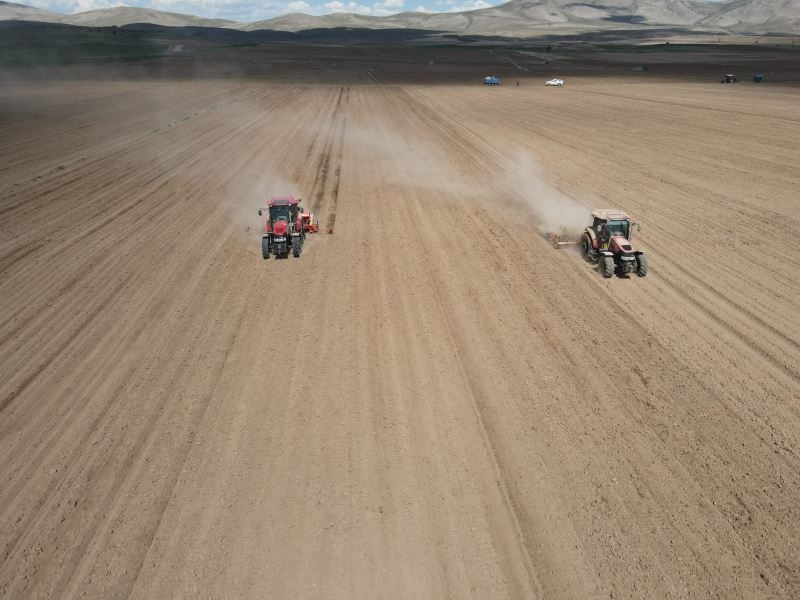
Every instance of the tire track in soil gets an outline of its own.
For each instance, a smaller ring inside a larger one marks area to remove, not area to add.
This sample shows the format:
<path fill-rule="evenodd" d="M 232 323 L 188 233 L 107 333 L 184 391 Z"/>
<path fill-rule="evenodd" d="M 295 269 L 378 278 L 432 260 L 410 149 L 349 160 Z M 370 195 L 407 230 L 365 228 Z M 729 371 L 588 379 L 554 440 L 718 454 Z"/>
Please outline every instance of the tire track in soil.
<path fill-rule="evenodd" d="M 209 380 L 208 388 L 199 401 L 199 406 L 195 405 L 190 416 L 191 420 L 185 442 L 178 446 L 178 456 L 173 455 L 170 466 L 171 475 L 164 485 L 155 511 L 158 515 L 158 520 L 145 529 L 145 539 L 138 541 L 146 549 L 138 554 L 139 558 L 133 566 L 132 572 L 127 575 L 124 590 L 120 589 L 119 582 L 115 588 L 115 593 L 125 597 L 129 596 L 141 569 L 149 548 L 155 536 L 167 505 L 172 497 L 179 476 L 193 446 L 194 434 L 199 428 L 215 396 L 219 382 L 227 365 L 227 359 L 235 342 L 245 315 L 245 310 L 250 294 L 246 293 L 238 297 L 239 304 L 233 320 L 235 325 L 224 340 L 222 357 L 214 366 L 214 370 Z M 124 505 L 129 501 L 129 494 L 123 492 L 133 488 L 141 477 L 141 470 L 146 468 L 146 462 L 143 458 L 155 443 L 156 434 L 161 428 L 157 426 L 159 420 L 166 421 L 168 415 L 167 411 L 160 411 L 158 420 L 154 418 L 146 429 L 150 435 L 141 443 L 142 450 L 134 463 L 136 467 L 129 469 L 124 480 L 120 481 L 119 487 L 109 492 L 109 498 L 115 498 L 102 522 L 97 522 L 91 536 L 87 536 L 86 543 L 80 551 L 80 561 L 74 570 L 65 574 L 59 586 L 75 594 L 94 565 L 93 559 L 100 548 L 89 549 L 90 541 L 107 538 L 110 530 L 119 517 Z M 254 280 L 247 291 L 252 293 L 255 286 Z"/>
<path fill-rule="evenodd" d="M 31 254 L 35 252 L 47 242 L 45 241 L 34 239 L 34 240 L 24 243 L 5 255 L 0 260 L 0 275 L 1 275 L 10 270 L 14 265 L 23 260 Z"/>
<path fill-rule="evenodd" d="M 749 323 L 753 328 L 762 330 L 763 335 L 753 336 L 745 332 L 721 316 L 711 307 L 696 298 L 694 294 L 671 277 L 667 276 L 661 278 L 662 282 L 686 302 L 694 306 L 711 320 L 740 341 L 752 351 L 759 355 L 781 375 L 794 383 L 800 382 L 800 374 L 797 370 L 798 363 L 785 353 L 783 361 L 759 341 L 774 336 L 791 348 L 796 352 L 800 350 L 800 343 L 770 325 L 760 317 L 720 292 L 698 277 L 684 270 L 680 272 L 680 277 L 687 279 L 692 284 L 702 289 L 731 309 L 734 314 L 738 314 L 741 320 Z M 667 256 L 661 255 L 665 265 L 668 260 Z"/>
<path fill-rule="evenodd" d="M 249 136 L 255 139 L 257 138 L 257 131 L 254 133 Z M 108 300 L 113 297 L 116 296 L 116 292 L 115 292 L 111 294 Z M 213 221 L 208 221 L 209 223 L 213 223 Z M 252 128 L 255 129 L 257 130 L 257 128 Z M 124 286 L 124 281 L 123 284 Z"/>
<path fill-rule="evenodd" d="M 152 411 L 152 419 L 162 418 L 167 411 L 166 408 L 170 403 L 174 404 L 173 400 L 169 400 L 169 394 L 165 398 L 166 405 L 165 403 L 159 410 Z M 219 248 L 225 241 L 228 236 L 213 236 L 217 239 L 217 243 L 215 247 Z M 144 430 L 147 436 L 153 435 L 153 431 L 158 429 L 157 428 L 149 427 Z M 132 445 L 131 447 L 141 449 L 142 445 L 141 440 L 137 443 Z M 208 219 L 207 216 L 203 218 L 209 225 L 213 225 L 214 219 Z M 222 289 L 232 289 L 233 285 L 222 285 Z M 215 252 L 211 252 L 205 255 L 207 258 L 215 255 Z M 111 408 L 112 404 L 111 403 L 106 406 L 105 414 Z M 203 272 L 208 272 L 211 267 L 207 264 Z M 41 512 L 37 519 L 45 518 Z M 51 485 L 55 485 L 56 481 L 53 481 Z"/>
<path fill-rule="evenodd" d="M 437 287 L 435 299 L 448 340 L 454 349 L 454 353 L 462 379 L 466 383 L 469 393 L 469 403 L 473 411 L 485 449 L 485 453 L 495 475 L 495 481 L 506 512 L 514 528 L 515 540 L 524 559 L 524 568 L 528 578 L 528 583 L 538 599 L 545 597 L 540 579 L 536 572 L 533 557 L 533 543 L 523 525 L 527 512 L 512 492 L 508 484 L 512 475 L 502 462 L 497 442 L 497 433 L 492 426 L 487 411 L 484 391 L 479 378 L 474 375 L 477 371 L 477 365 L 469 363 L 470 351 L 459 332 L 461 328 L 447 307 L 453 304 L 444 298 L 441 288 Z M 417 199 L 414 204 L 418 217 L 412 221 L 426 223 L 427 235 L 422 238 L 421 243 L 426 247 L 425 256 L 432 256 L 436 247 L 432 240 L 437 240 L 437 233 L 422 216 L 425 211 Z M 441 276 L 437 269 L 428 264 L 428 270 L 434 280 Z M 520 582 L 514 581 L 516 595 L 524 595 Z M 410 208 L 407 204 L 406 208 L 411 214 Z"/>
<path fill-rule="evenodd" d="M 231 125 L 210 116 L 200 127 L 158 138 L 183 158 L 163 167 L 195 180 L 195 187 L 152 179 L 159 165 L 138 159 L 153 146 L 138 145 L 91 176 L 114 184 L 109 193 L 91 195 L 76 173 L 64 191 L 53 177 L 32 208 L 12 212 L 12 231 L 41 227 L 59 213 L 81 242 L 66 238 L 21 258 L 35 235 L 3 243 L 4 309 L 0 362 L 30 370 L 54 344 L 64 348 L 1 415 L 3 492 L 0 541 L 16 541 L 0 565 L 0 596 L 93 596 L 222 594 L 309 595 L 310 584 L 341 583 L 324 591 L 330 597 L 354 597 L 379 581 L 418 596 L 449 591 L 467 555 L 481 559 L 464 580 L 518 598 L 530 587 L 558 597 L 599 580 L 597 595 L 688 594 L 744 598 L 795 597 L 800 581 L 791 543 L 797 532 L 797 422 L 789 416 L 798 379 L 777 371 L 752 345 L 776 344 L 768 353 L 788 365 L 797 348 L 796 338 L 745 298 L 725 295 L 737 273 L 720 269 L 689 297 L 694 281 L 675 272 L 691 255 L 678 253 L 662 284 L 658 275 L 630 293 L 655 311 L 645 316 L 617 297 L 625 282 L 608 282 L 556 255 L 512 209 L 499 211 L 442 193 L 441 206 L 455 210 L 448 229 L 428 220 L 429 196 L 384 184 L 379 173 L 341 171 L 354 149 L 347 127 L 360 121 L 343 86 L 305 95 L 302 109 L 318 130 L 302 139 L 269 135 L 305 122 L 255 121 L 240 141 L 229 138 L 213 168 L 185 153 L 242 123 L 269 100 L 244 107 Z M 215 181 L 245 154 L 282 153 L 282 169 L 310 187 L 313 207 L 335 224 L 340 184 L 349 194 L 341 214 L 367 206 L 362 190 L 372 189 L 385 210 L 365 240 L 340 238 L 291 270 L 313 282 L 287 300 L 288 270 L 253 274 L 263 263 L 242 261 L 232 226 L 224 225 Z M 353 96 L 380 122 L 452 161 L 462 173 L 486 174 L 505 160 L 477 120 L 446 110 L 454 91 L 428 91 L 418 106 L 418 90 L 368 88 Z M 265 396 L 266 381 L 287 371 L 252 356 L 267 349 L 266 336 L 281 326 L 275 314 L 252 318 L 266 303 L 287 312 L 304 307 L 303 331 L 287 344 L 292 399 Z M 153 198 L 117 222 L 106 220 L 112 197 L 144 179 Z M 348 453 L 346 443 L 367 438 L 361 424 L 372 421 L 380 441 L 395 440 L 399 456 Z M 603 136 L 587 126 L 588 144 L 567 127 L 558 160 L 592 157 Z M 620 155 L 638 183 L 650 181 L 656 169 L 644 139 L 640 156 Z M 418 265 L 392 253 L 396 223 L 415 229 L 401 239 L 418 242 Z M 444 505 L 465 523 L 488 523 L 477 552 L 474 532 L 449 522 L 431 527 Z M 343 395 L 333 399 L 297 365 L 328 365 L 328 379 Z M 609 174 L 585 173 L 609 195 L 627 185 L 609 164 Z M 323 514 L 339 491 L 335 528 L 304 522 L 304 513 Z M 198 426 L 206 432 L 205 469 L 188 464 Z M 198 235 L 231 241 L 231 246 L 168 239 L 180 233 L 179 222 Z M 743 374 L 726 389 L 702 371 L 735 367 Z M 619 339 L 620 330 L 630 339 L 604 356 L 591 352 L 598 339 Z M 781 282 L 782 297 L 769 302 L 791 320 L 792 286 Z M 392 314 L 392 300 L 369 295 L 388 280 L 402 310 Z M 751 215 L 749 207 L 726 204 L 734 228 Z M 429 525 L 397 542 L 410 514 Z M 269 553 L 271 562 L 293 564 L 290 575 L 252 559 Z M 662 219 L 682 201 L 668 198 L 651 210 Z M 191 220 L 182 215 L 193 192 L 204 199 Z M 764 250 L 794 247 L 785 229 Z M 540 140 L 548 126 L 533 121 L 519 126 Z M 407 496 L 415 475 L 435 487 Z M 68 337 L 92 310 L 100 311 L 78 337 Z M 687 345 L 670 334 L 698 323 Z M 122 169 L 147 163 L 144 177 L 122 176 Z M 574 127 L 590 125 L 599 113 L 577 115 Z M 351 479 L 388 466 L 386 478 Z M 773 437 L 768 429 L 781 413 L 788 419 Z M 367 540 L 360 553 L 348 553 L 347 542 Z M 698 208 L 715 206 L 715 196 L 698 196 Z M 241 427 L 225 432 L 218 411 Z M 372 518 L 376 537 L 358 537 Z M 732 332 L 702 312 L 704 307 L 733 328 Z M 746 276 L 757 281 L 758 264 L 747 264 Z M 413 548 L 433 559 L 419 566 Z M 761 385 L 767 398 L 744 397 Z M 446 465 L 464 465 L 463 472 L 442 472 Z M 338 471 L 337 459 L 348 460 L 350 471 Z M 392 497 L 405 503 L 383 513 Z M 480 195 L 503 194 L 483 184 Z M 122 251 L 107 234 L 126 239 Z M 585 296 L 600 304 L 586 312 Z M 334 367 L 353 368 L 338 379 Z M 738 158 L 716 153 L 728 165 Z M 129 320 L 115 322 L 117 309 Z"/>
<path fill-rule="evenodd" d="M 146 183 L 139 183 L 140 191 L 135 195 L 126 196 L 127 202 L 121 206 L 113 200 L 117 197 L 112 193 L 106 194 L 108 206 L 95 209 L 90 220 L 82 216 L 81 221 L 95 224 L 81 234 L 71 237 L 49 249 L 43 268 L 47 268 L 51 257 L 61 256 L 71 248 L 81 247 L 83 240 L 130 212 L 135 210 L 138 214 L 134 223 L 129 225 L 129 229 L 143 228 L 146 223 L 158 222 L 160 216 L 173 208 L 173 204 L 170 195 L 158 193 L 175 185 L 166 175 L 178 165 L 185 163 L 186 157 L 196 155 L 193 140 L 189 139 L 165 161 L 155 157 L 148 164 L 157 167 L 156 175 L 150 175 Z M 214 140 L 217 144 L 239 140 L 246 134 L 252 136 L 258 118 L 240 126 L 222 137 L 216 132 L 225 126 L 224 117 L 220 116 L 209 130 L 201 134 L 204 146 Z M 85 277 L 86 273 L 92 271 L 92 262 L 86 262 L 83 268 L 74 274 L 71 282 L 57 292 L 56 297 L 61 298 Z M 37 318 L 37 313 L 33 312 L 27 318 L 22 320 L 4 336 L 0 340 L 0 346 L 28 326 L 29 322 Z M 134 171 L 118 182 L 119 187 L 125 186 L 128 179 L 135 179 L 138 175 Z M 10 312 L 7 319 L 0 326 L 2 327 L 12 320 L 16 320 L 18 315 Z M 271 106 L 280 102 L 281 94 L 275 94 L 278 98 L 272 100 Z M 115 212 L 96 223 L 103 213 Z M 90 179 L 95 176 L 95 171 L 83 174 Z M 69 212 L 61 217 L 66 219 L 70 216 Z M 136 148 L 128 148 L 127 153 L 132 152 Z M 158 198 L 157 202 L 153 205 L 153 198 Z M 62 193 L 70 189 L 61 189 Z"/>
<path fill-rule="evenodd" d="M 33 460 L 29 460 L 28 472 L 35 470 L 45 459 L 47 455 L 56 444 L 58 440 L 51 440 L 44 444 L 42 449 Z M 87 437 L 91 433 L 116 403 L 108 403 L 104 409 L 95 416 L 95 426 L 87 428 Z M 204 219 L 205 227 L 195 225 L 190 228 L 198 234 L 199 239 L 205 238 L 212 225 L 211 221 Z M 8 489 L 13 493 L 4 497 L 0 505 L 10 507 L 22 488 L 14 492 L 17 486 L 12 486 Z M 108 267 L 103 273 L 104 278 L 109 276 L 115 262 L 112 258 L 106 262 Z M 105 301 L 107 303 L 113 300 L 119 302 L 118 290 L 114 290 Z M 173 278 L 168 276 L 173 275 L 177 269 L 171 269 L 161 274 L 161 280 Z M 120 383 L 117 387 L 118 393 L 110 396 L 117 399 L 124 388 L 124 383 Z M 129 370 L 123 382 L 134 375 L 135 369 Z M 150 313 L 154 312 L 151 307 L 144 305 L 142 310 Z M 26 476 L 19 478 L 22 485 L 31 478 Z M 58 354 L 62 353 L 65 349 L 64 345 L 59 345 Z M 73 419 L 69 418 L 61 422 L 66 425 Z M 129 281 L 134 274 L 130 273 L 125 276 Z M 16 453 L 12 453 L 8 458 L 13 459 Z M 155 248 L 151 255 L 158 254 Z M 142 320 L 148 320 L 141 313 Z M 16 458 L 26 458 L 21 455 Z M 87 442 L 88 437 L 82 441 Z"/>
<path fill-rule="evenodd" d="M 17 398 L 24 392 L 26 388 L 44 372 L 63 352 L 67 351 L 75 340 L 109 304 L 117 293 L 123 289 L 128 282 L 129 277 L 119 282 L 105 299 L 92 309 L 70 334 L 60 342 L 53 351 L 45 356 L 43 360 L 39 361 L 36 367 L 23 377 L 19 383 L 5 396 L 0 398 L 0 414 Z"/>
<path fill-rule="evenodd" d="M 794 350 L 800 350 L 800 343 L 785 334 L 745 307 L 724 295 L 685 268 L 679 275 L 688 279 L 737 311 L 745 321 L 749 321 L 756 329 L 760 328 L 765 334 L 761 336 L 749 336 L 715 313 L 713 309 L 705 305 L 667 277 L 662 280 L 687 301 L 695 306 L 721 327 L 739 339 L 774 368 L 779 374 L 797 382 L 800 376 L 792 367 L 797 365 L 793 362 L 786 363 L 780 360 L 768 349 L 762 346 L 760 340 L 773 335 Z M 464 126 L 451 118 L 447 120 L 448 125 L 443 125 L 436 122 L 436 115 L 425 104 L 418 93 L 408 90 L 404 90 L 409 99 L 410 106 L 434 128 L 439 129 L 449 135 Z M 714 195 L 715 204 L 725 202 L 739 209 L 752 208 L 740 200 L 732 199 L 722 195 Z M 472 142 L 464 136 L 460 136 L 459 142 L 473 149 L 471 154 L 480 155 Z M 536 134 L 547 139 L 558 140 L 560 144 L 569 145 L 569 141 L 558 138 L 550 138 L 538 130 Z M 482 143 L 499 153 L 486 139 L 479 138 Z M 491 159 L 484 157 L 483 165 L 492 164 Z M 500 169 L 499 163 L 494 163 L 494 169 Z M 664 264 L 668 264 L 669 259 L 664 255 Z M 475 136 L 474 132 L 469 131 L 469 137 Z M 578 146 L 572 145 L 572 149 L 579 150 Z M 694 190 L 696 196 L 700 190 Z M 483 172 L 491 173 L 491 169 Z M 475 165 L 481 164 L 476 160 Z"/>
<path fill-rule="evenodd" d="M 336 215 L 341 175 L 341 166 L 348 118 L 347 112 L 350 102 L 350 86 L 340 87 L 332 117 L 331 133 L 322 152 L 322 158 L 313 183 L 311 187 L 311 193 L 313 200 L 312 208 L 317 215 L 325 208 L 327 216 L 325 222 L 328 234 L 334 233 Z"/>
<path fill-rule="evenodd" d="M 515 244 L 519 249 L 522 253 L 522 255 L 526 255 L 530 253 L 530 248 L 522 248 L 517 244 L 515 243 L 516 239 L 514 236 L 514 232 L 506 230 L 506 235 L 508 236 L 508 240 Z M 741 426 L 746 427 L 747 425 L 744 419 L 743 419 L 737 415 L 733 415 L 739 420 L 737 422 L 741 424 Z M 796 472 L 796 468 L 788 463 L 792 461 L 786 461 L 784 456 L 784 462 L 788 468 L 795 472 Z M 436 130 L 436 124 L 428 122 L 429 129 Z M 452 127 L 441 128 L 442 131 L 449 131 L 451 132 L 456 128 Z M 731 521 L 729 520 L 732 527 L 736 528 L 736 524 L 735 520 Z M 708 391 L 712 396 L 716 396 L 710 388 Z M 728 408 L 723 405 L 719 405 L 721 409 L 724 410 Z M 463 145 L 465 147 L 471 147 L 471 144 L 465 143 Z M 626 307 L 620 304 L 620 309 L 624 311 Z M 531 285 L 535 286 L 537 285 L 536 281 L 532 281 Z M 499 268 L 498 272 L 503 272 L 504 269 L 497 267 Z M 766 438 L 761 437 L 762 441 L 767 441 Z M 507 252 L 508 250 L 506 247 L 502 252 Z M 545 297 L 544 293 L 539 295 L 542 297 Z M 478 153 L 477 148 L 474 152 Z M 500 244 L 496 247 L 501 248 Z M 606 290 L 604 289 L 601 291 L 606 292 Z M 532 326 L 536 325 L 532 322 Z M 632 415 L 637 413 L 633 412 Z M 465 353 L 468 350 L 464 350 Z M 700 383 L 700 380 L 697 381 Z M 598 284 L 602 282 L 598 282 Z M 602 365 L 598 365 L 599 367 Z"/>
<path fill-rule="evenodd" d="M 552 572 L 552 566 L 535 557 L 535 549 L 543 542 L 535 537 L 540 527 L 532 513 L 512 491 L 516 475 L 505 462 L 499 446 L 499 433 L 490 412 L 496 400 L 488 400 L 492 396 L 479 375 L 483 361 L 475 357 L 463 327 L 447 308 L 454 305 L 454 297 L 447 297 L 445 290 L 448 286 L 436 287 L 436 298 L 449 339 L 455 351 L 462 377 L 469 390 L 471 403 L 486 449 L 486 454 L 496 474 L 495 478 L 505 509 L 514 525 L 516 540 L 525 559 L 525 567 L 531 587 L 540 598 L 547 595 L 537 572 Z M 421 135 L 427 139 L 416 143 L 441 146 L 443 153 L 447 148 L 458 147 L 461 151 L 460 159 L 470 166 L 469 172 L 479 178 L 499 170 L 499 154 L 495 148 L 466 129 L 459 123 L 430 111 L 412 91 L 402 89 L 403 105 L 416 114 L 419 121 L 409 120 L 403 129 L 409 131 L 423 123 Z M 513 232 L 504 223 L 493 221 L 491 230 L 498 234 L 483 242 L 487 245 L 482 253 L 489 260 L 509 253 L 509 243 L 516 249 L 511 254 L 525 255 Z M 426 210 L 415 196 L 413 204 L 417 217 L 409 216 L 410 221 L 424 224 L 427 231 L 420 241 L 426 247 L 423 256 L 451 255 L 438 232 L 425 217 Z M 461 216 L 470 221 L 471 226 L 459 227 L 460 231 L 480 231 L 485 228 L 486 216 L 467 211 Z M 446 266 L 446 261 L 441 263 L 425 260 L 434 280 L 443 279 L 450 270 Z M 503 262 L 495 262 L 499 274 L 507 270 Z"/>
<path fill-rule="evenodd" d="M 115 288 L 111 288 L 103 302 L 104 306 L 113 301 L 118 301 L 119 297 L 119 293 L 127 284 L 133 275 L 133 273 L 124 274 L 124 280 Z M 69 343 L 61 341 L 58 345 L 55 356 L 49 357 L 51 363 L 56 357 L 69 349 Z M 113 269 L 114 259 L 106 260 L 107 270 L 103 272 L 107 275 L 109 274 L 109 269 Z M 13 501 L 14 495 L 10 497 L 5 497 L 3 504 L 8 507 Z M 203 230 L 195 226 L 194 230 L 202 234 Z M 88 269 L 84 274 L 84 281 L 90 270 L 92 269 Z M 46 444 L 45 450 L 53 444 Z M 39 457 L 39 462 L 45 459 L 43 457 Z M 111 404 L 110 402 L 105 409 L 110 408 Z M 23 478 L 22 483 L 28 479 L 30 478 Z M 68 342 L 72 340 L 76 336 L 72 336 Z M 101 417 L 106 411 L 100 413 Z M 34 465 L 38 461 L 33 461 Z M 14 488 L 10 488 L 12 492 Z"/>
<path fill-rule="evenodd" d="M 446 326 L 449 338 L 458 358 L 459 368 L 470 393 L 471 405 L 486 451 L 486 455 L 495 473 L 495 481 L 510 521 L 514 525 L 516 541 L 525 560 L 525 568 L 531 588 L 537 591 L 537 596 L 542 597 L 542 588 L 533 565 L 531 551 L 532 543 L 522 525 L 525 512 L 506 484 L 511 475 L 502 462 L 496 441 L 496 433 L 490 423 L 484 401 L 485 394 L 476 378 L 470 374 L 476 372 L 476 365 L 464 362 L 471 352 L 461 342 L 462 336 L 455 333 L 458 329 L 446 308 L 451 302 L 445 301 L 437 288 L 436 301 L 442 312 L 442 321 Z M 413 137 L 410 142 L 411 146 L 431 144 L 441 147 L 442 151 L 455 147 L 463 151 L 461 157 L 469 164 L 471 175 L 487 174 L 491 172 L 494 162 L 484 154 L 480 154 L 474 145 L 474 140 L 468 139 L 460 124 L 452 122 L 441 115 L 435 115 L 408 89 L 384 91 L 383 96 L 386 103 L 394 103 L 400 100 L 405 108 L 417 117 L 410 120 L 406 114 L 402 132 L 411 132 L 423 125 L 425 140 Z M 416 217 L 407 202 L 402 204 L 410 222 L 420 222 L 426 224 L 427 234 L 419 241 L 426 249 L 423 253 L 425 257 L 436 255 L 433 251 L 437 246 L 430 241 L 438 238 L 437 231 L 430 229 L 428 221 L 424 217 L 424 210 L 415 197 L 413 202 L 416 212 Z M 508 250 L 500 241 L 490 240 L 495 242 L 491 250 L 484 252 L 486 256 L 501 255 Z M 441 272 L 427 261 L 429 271 L 435 281 L 441 276 Z M 473 215 L 471 220 L 479 231 L 484 224 L 478 215 Z M 402 114 L 399 106 L 395 114 Z M 508 239 L 514 239 L 507 230 Z M 499 271 L 503 270 L 502 265 L 498 265 Z"/>
<path fill-rule="evenodd" d="M 72 288 L 76 286 L 80 281 L 84 281 L 89 274 L 100 266 L 92 261 L 86 264 L 85 268 L 74 275 L 67 287 L 59 290 L 58 297 L 67 297 Z M 169 219 L 161 219 L 161 211 L 153 211 L 152 209 L 143 212 L 148 223 L 169 223 L 173 221 Z M 204 230 L 208 228 L 213 222 L 206 219 L 201 215 L 197 215 L 195 219 L 202 219 L 206 226 L 202 229 L 195 225 L 189 228 L 194 231 L 202 238 Z M 247 125 L 242 129 L 251 132 L 250 137 L 254 139 L 258 139 L 258 128 Z M 106 256 L 105 265 L 108 267 L 104 273 L 109 273 L 109 270 L 116 261 L 113 256 Z M 171 210 L 177 210 L 172 204 L 167 197 L 160 202 L 157 206 L 167 207 Z M 137 238 L 129 236 L 128 241 L 132 242 Z M 208 171 L 204 176 L 208 178 L 212 176 Z M 136 227 L 137 231 L 141 232 L 145 229 Z M 109 299 L 117 294 L 113 293 L 109 297 Z M 148 197 L 153 194 L 147 194 Z M 232 135 L 232 139 L 236 137 Z"/>

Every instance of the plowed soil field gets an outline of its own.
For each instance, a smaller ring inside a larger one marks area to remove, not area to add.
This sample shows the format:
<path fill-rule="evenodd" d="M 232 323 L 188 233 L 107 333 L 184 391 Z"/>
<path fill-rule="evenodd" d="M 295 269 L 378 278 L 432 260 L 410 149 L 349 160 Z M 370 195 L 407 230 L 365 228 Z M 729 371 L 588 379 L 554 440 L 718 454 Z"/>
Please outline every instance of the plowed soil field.
<path fill-rule="evenodd" d="M 800 110 L 795 88 L 577 78 L 560 90 L 531 84 L 489 90 L 478 86 L 274 85 L 255 80 L 34 83 L 0 89 L 0 595 L 4 598 L 637 598 L 641 597 L 798 598 L 800 591 Z M 649 276 L 606 279 L 574 250 L 555 250 L 541 235 L 550 227 L 588 223 L 590 208 L 624 208 L 643 225 L 635 241 L 650 256 Z M 258 209 L 268 195 L 299 194 L 333 233 L 310 236 L 300 259 L 262 260 Z"/>

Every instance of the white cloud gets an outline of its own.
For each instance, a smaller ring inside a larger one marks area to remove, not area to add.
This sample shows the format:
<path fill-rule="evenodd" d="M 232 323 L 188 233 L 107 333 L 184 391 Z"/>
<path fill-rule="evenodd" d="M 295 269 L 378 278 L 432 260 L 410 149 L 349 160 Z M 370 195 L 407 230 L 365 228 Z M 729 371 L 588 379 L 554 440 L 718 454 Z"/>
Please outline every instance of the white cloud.
<path fill-rule="evenodd" d="M 484 0 L 471 0 L 471 1 L 457 5 L 449 1 L 447 3 L 451 7 L 447 9 L 447 12 L 462 12 L 476 10 L 486 8 L 494 6 Z"/>
<path fill-rule="evenodd" d="M 311 6 L 307 3 L 302 0 L 299 0 L 291 2 L 287 5 L 287 9 L 293 12 L 297 12 L 306 13 L 311 10 Z"/>
<path fill-rule="evenodd" d="M 414 12 L 427 13 L 428 13 L 432 12 L 425 7 L 421 5 L 414 9 Z"/>
<path fill-rule="evenodd" d="M 372 14 L 378 16 L 385 16 L 404 11 L 404 4 L 405 0 L 383 0 L 372 5 Z"/>
<path fill-rule="evenodd" d="M 343 2 L 339 0 L 333 0 L 326 3 L 321 7 L 313 7 L 317 9 L 314 14 L 344 13 L 348 13 L 364 15 L 380 16 L 384 16 L 392 12 L 384 9 L 382 3 L 377 3 L 371 7 L 359 4 L 353 1 Z"/>
<path fill-rule="evenodd" d="M 75 0 L 73 12 L 83 12 L 93 10 L 113 7 L 120 6 L 124 6 L 122 2 L 111 0 Z"/>
<path fill-rule="evenodd" d="M 65 9 L 58 3 L 45 0 L 26 0 L 21 2 L 21 3 L 29 6 L 46 10 L 51 10 L 57 12 L 61 12 Z"/>

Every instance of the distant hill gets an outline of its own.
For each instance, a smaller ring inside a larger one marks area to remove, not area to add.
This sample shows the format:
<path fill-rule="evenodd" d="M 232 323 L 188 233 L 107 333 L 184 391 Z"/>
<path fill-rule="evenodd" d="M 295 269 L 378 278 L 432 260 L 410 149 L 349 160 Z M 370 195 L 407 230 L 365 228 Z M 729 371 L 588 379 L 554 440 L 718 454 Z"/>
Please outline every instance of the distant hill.
<path fill-rule="evenodd" d="M 376 17 L 346 13 L 336 13 L 323 16 L 316 16 L 299 13 L 291 13 L 271 19 L 241 24 L 236 28 L 248 31 L 267 29 L 278 31 L 289 31 L 294 32 L 303 30 L 342 27 L 380 29 L 393 27 L 387 20 L 393 17 Z"/>
<path fill-rule="evenodd" d="M 499 6 L 465 12 L 445 13 L 406 12 L 384 17 L 377 17 L 343 13 L 316 16 L 295 13 L 257 22 L 245 23 L 140 8 L 120 7 L 96 10 L 70 15 L 64 15 L 0 0 L 0 20 L 29 20 L 87 26 L 120 26 L 135 23 L 147 23 L 165 26 L 192 26 L 241 29 L 245 31 L 268 30 L 294 32 L 315 29 L 344 28 L 377 29 L 412 29 L 476 35 L 521 36 L 552 35 L 612 30 L 631 30 L 675 28 L 720 32 L 765 34 L 769 33 L 800 34 L 800 0 L 729 0 L 722 2 L 703 0 L 513 0 Z"/>
<path fill-rule="evenodd" d="M 800 0 L 730 0 L 724 3 L 699 0 L 512 0 L 499 6 L 471 11 L 451 13 L 433 13 L 407 12 L 385 17 L 372 17 L 343 13 L 318 16 L 290 14 L 267 20 L 241 25 L 244 30 L 269 29 L 283 31 L 297 31 L 305 29 L 341 27 L 366 28 L 408 28 L 444 31 L 465 34 L 519 36 L 599 31 L 611 29 L 636 29 L 674 27 L 742 33 L 800 33 Z"/>
<path fill-rule="evenodd" d="M 117 7 L 95 10 L 69 15 L 62 14 L 43 10 L 20 4 L 0 1 L 0 20 L 20 20 L 58 23 L 92 27 L 119 26 L 135 23 L 147 23 L 165 26 L 177 26 L 226 27 L 239 24 L 233 21 L 218 19 L 207 19 L 191 15 L 131 7 Z"/>
<path fill-rule="evenodd" d="M 44 22 L 58 22 L 65 16 L 61 14 L 40 9 L 24 5 L 10 2 L 0 1 L 0 20 L 24 20 Z"/>
<path fill-rule="evenodd" d="M 238 24 L 233 21 L 218 19 L 207 19 L 191 15 L 140 8 L 122 6 L 110 8 L 94 10 L 67 16 L 62 19 L 62 23 L 77 25 L 98 27 L 115 25 L 120 26 L 135 23 L 148 23 L 157 25 L 178 27 L 183 26 L 218 27 L 227 27 Z"/>
<path fill-rule="evenodd" d="M 746 33 L 800 33 L 800 0 L 734 0 L 730 2 L 725 2 L 720 11 L 716 12 L 705 19 L 702 24 L 709 26 L 722 28 L 733 32 Z"/>

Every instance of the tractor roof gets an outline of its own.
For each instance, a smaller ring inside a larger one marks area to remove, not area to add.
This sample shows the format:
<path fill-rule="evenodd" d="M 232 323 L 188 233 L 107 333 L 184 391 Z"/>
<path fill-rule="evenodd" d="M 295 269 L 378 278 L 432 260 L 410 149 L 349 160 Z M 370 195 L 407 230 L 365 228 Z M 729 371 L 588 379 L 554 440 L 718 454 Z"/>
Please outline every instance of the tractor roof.
<path fill-rule="evenodd" d="M 299 204 L 301 201 L 301 199 L 296 197 L 290 196 L 286 196 L 282 197 L 273 197 L 268 200 L 268 206 L 287 206 Z"/>
<path fill-rule="evenodd" d="M 602 220 L 633 220 L 627 213 L 618 209 L 596 209 L 592 211 L 592 216 Z"/>

